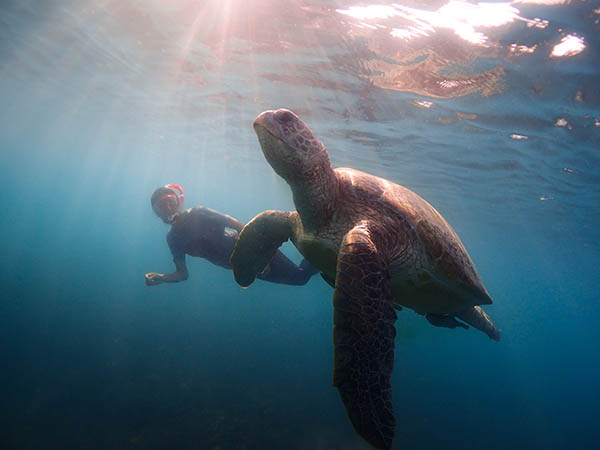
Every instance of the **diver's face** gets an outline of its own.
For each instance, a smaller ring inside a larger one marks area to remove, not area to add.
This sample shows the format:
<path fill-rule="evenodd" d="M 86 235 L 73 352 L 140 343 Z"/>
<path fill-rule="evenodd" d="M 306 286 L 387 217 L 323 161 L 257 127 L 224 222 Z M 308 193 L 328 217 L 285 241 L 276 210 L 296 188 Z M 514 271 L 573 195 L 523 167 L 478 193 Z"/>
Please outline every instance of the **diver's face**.
<path fill-rule="evenodd" d="M 174 214 L 178 211 L 179 207 L 179 202 L 176 194 L 168 194 L 156 203 L 153 207 L 154 212 L 166 223 L 171 223 L 173 219 Z"/>

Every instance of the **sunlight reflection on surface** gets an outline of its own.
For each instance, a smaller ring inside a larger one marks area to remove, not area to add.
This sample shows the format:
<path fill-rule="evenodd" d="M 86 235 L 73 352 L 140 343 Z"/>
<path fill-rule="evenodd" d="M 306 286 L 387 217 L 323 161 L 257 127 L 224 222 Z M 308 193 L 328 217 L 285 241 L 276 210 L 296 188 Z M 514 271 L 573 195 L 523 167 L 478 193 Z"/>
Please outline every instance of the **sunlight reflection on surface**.
<path fill-rule="evenodd" d="M 550 55 L 552 57 L 567 57 L 576 55 L 582 52 L 586 47 L 584 43 L 583 38 L 578 36 L 572 35 L 567 35 L 562 39 L 560 43 L 555 46 L 554 47 Z"/>
<path fill-rule="evenodd" d="M 530 26 L 545 28 L 548 22 L 538 19 L 530 20 L 519 15 L 519 10 L 510 3 L 470 3 L 458 0 L 453 0 L 435 11 L 407 7 L 396 3 L 391 6 L 380 5 L 354 6 L 347 9 L 336 9 L 338 13 L 361 20 L 388 19 L 394 17 L 402 19 L 408 22 L 406 27 L 393 28 L 391 32 L 392 36 L 407 40 L 422 36 L 427 36 L 435 32 L 437 28 L 453 30 L 459 37 L 468 42 L 479 45 L 488 45 L 488 37 L 476 28 L 488 28 L 499 27 L 518 20 L 525 22 Z"/>
<path fill-rule="evenodd" d="M 537 44 L 530 47 L 524 45 L 512 44 L 510 48 L 510 52 L 516 54 L 522 54 L 533 53 L 537 47 Z"/>
<path fill-rule="evenodd" d="M 516 0 L 511 3 L 516 4 L 528 4 L 535 5 L 554 6 L 558 5 L 569 4 L 571 0 Z"/>

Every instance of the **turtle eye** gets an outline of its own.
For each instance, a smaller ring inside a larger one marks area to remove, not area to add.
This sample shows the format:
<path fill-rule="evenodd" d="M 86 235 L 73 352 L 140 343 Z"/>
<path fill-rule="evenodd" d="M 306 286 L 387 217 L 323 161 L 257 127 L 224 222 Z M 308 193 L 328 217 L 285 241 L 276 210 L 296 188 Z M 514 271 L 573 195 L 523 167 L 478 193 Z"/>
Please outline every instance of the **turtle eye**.
<path fill-rule="evenodd" d="M 294 120 L 295 116 L 294 115 L 291 111 L 287 110 L 278 110 L 275 114 L 275 117 L 278 122 L 286 124 Z"/>

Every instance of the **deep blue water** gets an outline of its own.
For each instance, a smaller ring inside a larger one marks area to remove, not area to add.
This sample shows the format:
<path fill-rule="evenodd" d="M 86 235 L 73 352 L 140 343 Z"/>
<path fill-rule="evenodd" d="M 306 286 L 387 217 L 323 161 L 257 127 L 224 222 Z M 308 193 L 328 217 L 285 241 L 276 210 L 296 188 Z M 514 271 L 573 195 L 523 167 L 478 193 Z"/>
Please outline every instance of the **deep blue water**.
<path fill-rule="evenodd" d="M 0 5 L 0 174 L 2 185 L 0 278 L 3 287 L 0 305 L 0 447 L 11 449 L 368 449 L 353 430 L 336 389 L 331 386 L 333 355 L 331 289 L 317 276 L 302 288 L 257 282 L 245 291 L 236 285 L 230 272 L 188 256 L 189 281 L 147 288 L 143 273 L 173 270 L 164 236 L 168 229 L 150 210 L 149 197 L 156 187 L 172 182 L 185 186 L 187 207 L 201 204 L 247 221 L 264 209 L 294 209 L 289 189 L 264 161 L 251 125 L 258 112 L 284 106 L 297 112 L 328 147 L 333 166 L 347 166 L 376 174 L 413 189 L 436 207 L 461 236 L 495 302 L 486 309 L 503 333 L 499 344 L 473 330 L 436 328 L 408 309 L 398 314 L 393 389 L 397 428 L 394 448 L 453 449 L 597 448 L 600 393 L 600 231 L 600 5 L 592 1 L 543 1 L 488 5 L 445 2 L 378 3 L 389 8 L 351 9 L 368 3 L 255 0 L 2 1 Z M 298 262 L 301 255 L 288 243 L 283 251 Z M 561 54 L 561 39 L 572 46 Z"/>

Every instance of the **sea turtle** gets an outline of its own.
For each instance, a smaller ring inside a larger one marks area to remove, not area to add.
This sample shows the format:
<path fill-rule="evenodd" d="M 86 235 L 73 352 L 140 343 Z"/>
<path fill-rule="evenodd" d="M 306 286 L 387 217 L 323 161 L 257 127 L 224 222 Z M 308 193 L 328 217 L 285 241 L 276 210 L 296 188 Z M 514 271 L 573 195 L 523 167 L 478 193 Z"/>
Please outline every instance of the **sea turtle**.
<path fill-rule="evenodd" d="M 468 254 L 454 230 L 431 205 L 415 193 L 393 182 L 350 168 L 332 168 L 325 147 L 297 115 L 286 109 L 262 112 L 253 123 L 266 160 L 290 186 L 297 211 L 289 212 L 269 210 L 259 214 L 243 228 L 231 257 L 235 280 L 245 288 L 264 270 L 277 248 L 290 238 L 302 255 L 321 271 L 323 276 L 334 288 L 334 364 L 333 385 L 337 387 L 355 430 L 374 447 L 380 449 L 390 449 L 396 422 L 392 409 L 391 378 L 393 364 L 396 310 L 404 306 L 428 317 L 434 325 L 452 327 L 463 326 L 454 316 L 485 332 L 493 339 L 499 340 L 499 332 L 479 305 L 493 303 Z"/>

